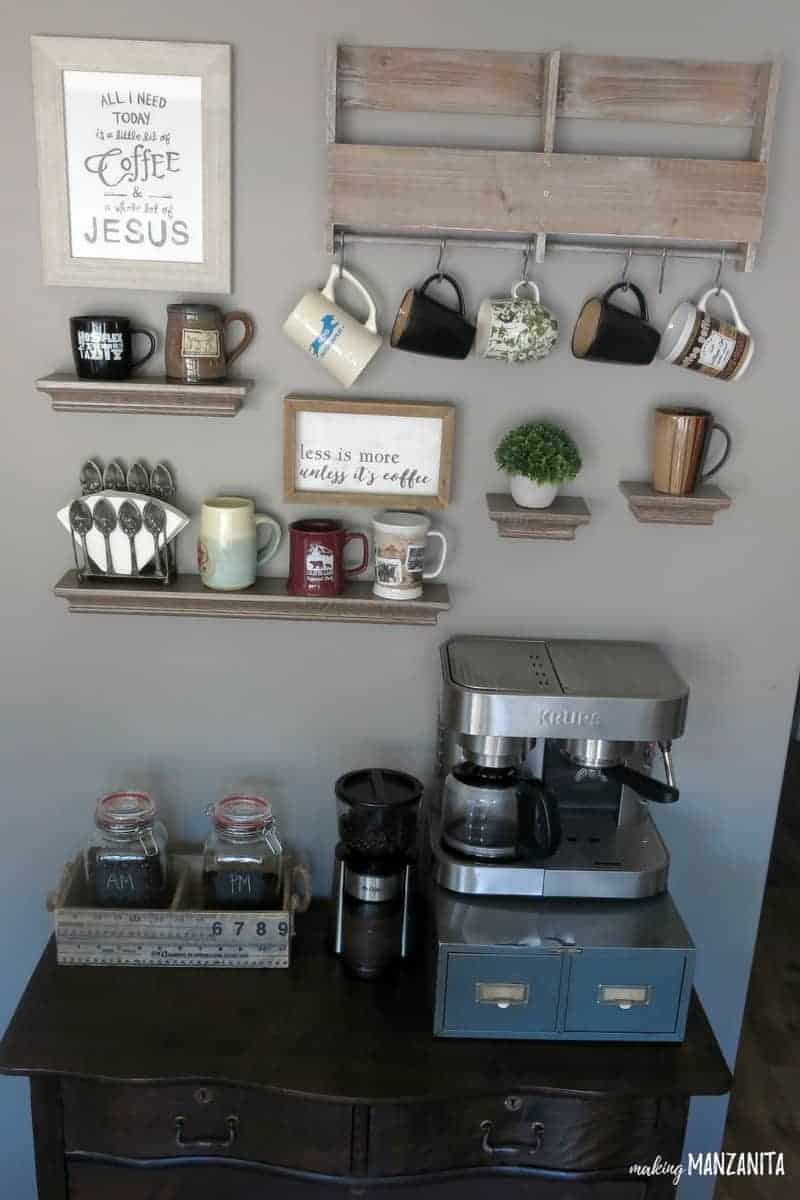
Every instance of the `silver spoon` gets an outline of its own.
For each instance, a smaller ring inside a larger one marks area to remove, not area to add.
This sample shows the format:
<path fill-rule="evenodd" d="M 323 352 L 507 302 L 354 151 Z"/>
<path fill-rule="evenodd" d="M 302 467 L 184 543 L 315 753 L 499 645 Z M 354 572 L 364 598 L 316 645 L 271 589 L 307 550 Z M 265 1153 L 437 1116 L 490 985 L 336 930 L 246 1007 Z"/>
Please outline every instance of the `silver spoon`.
<path fill-rule="evenodd" d="M 139 575 L 135 544 L 135 538 L 142 528 L 142 515 L 138 505 L 129 500 L 125 500 L 121 503 L 118 514 L 119 524 L 123 532 L 127 537 L 129 542 L 131 561 L 131 575 Z"/>
<path fill-rule="evenodd" d="M 89 569 L 89 559 L 86 541 L 86 536 L 91 530 L 93 523 L 92 513 L 88 505 L 82 500 L 76 500 L 71 503 L 69 510 L 69 521 L 73 534 L 77 533 L 81 540 L 83 556 L 83 568 L 79 564 L 74 535 L 72 539 L 74 555 L 76 566 L 79 576 Z"/>
<path fill-rule="evenodd" d="M 149 473 L 145 465 L 141 460 L 137 460 L 130 467 L 127 474 L 127 490 L 133 493 L 142 494 L 148 494 L 150 481 Z"/>
<path fill-rule="evenodd" d="M 98 464 L 93 460 L 87 460 L 83 464 L 80 470 L 80 482 L 82 495 L 86 495 L 93 494 L 102 490 L 103 482 L 102 472 Z"/>
<path fill-rule="evenodd" d="M 105 490 L 117 491 L 124 490 L 125 486 L 125 472 L 119 460 L 112 460 L 105 468 L 103 474 L 103 486 Z"/>
<path fill-rule="evenodd" d="M 152 494 L 167 503 L 171 501 L 175 493 L 175 487 L 172 475 L 168 467 L 162 462 L 158 462 L 153 470 L 150 480 L 150 490 Z"/>
<path fill-rule="evenodd" d="M 159 545 L 160 536 L 164 532 L 166 524 L 166 515 L 161 506 L 149 500 L 143 510 L 143 521 L 145 529 L 151 534 L 154 544 L 154 555 L 157 573 L 166 574 L 162 567 L 161 555 Z"/>
<path fill-rule="evenodd" d="M 106 574 L 111 574 L 113 567 L 110 543 L 110 536 L 117 527 L 117 517 L 113 505 L 106 498 L 99 498 L 95 504 L 93 512 L 93 524 L 104 537 L 106 552 Z"/>

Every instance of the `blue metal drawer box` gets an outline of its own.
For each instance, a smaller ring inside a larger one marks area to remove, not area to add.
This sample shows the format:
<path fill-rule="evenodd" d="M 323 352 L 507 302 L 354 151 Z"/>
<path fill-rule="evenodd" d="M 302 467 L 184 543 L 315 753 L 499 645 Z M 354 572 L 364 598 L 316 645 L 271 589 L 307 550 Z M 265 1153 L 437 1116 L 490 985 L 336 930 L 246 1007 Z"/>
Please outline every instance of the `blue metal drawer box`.
<path fill-rule="evenodd" d="M 511 1038 L 537 1040 L 682 1042 L 694 975 L 695 948 L 669 894 L 633 901 L 564 901 L 465 897 L 433 885 L 436 936 L 433 941 L 434 1032 L 437 1036 L 463 1038 Z"/>

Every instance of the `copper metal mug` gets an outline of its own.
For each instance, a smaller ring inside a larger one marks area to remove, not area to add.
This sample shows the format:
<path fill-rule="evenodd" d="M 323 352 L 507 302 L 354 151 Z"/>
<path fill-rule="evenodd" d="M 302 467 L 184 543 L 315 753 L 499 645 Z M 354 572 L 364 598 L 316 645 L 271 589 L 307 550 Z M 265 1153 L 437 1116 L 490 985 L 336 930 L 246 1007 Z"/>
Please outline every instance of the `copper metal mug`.
<path fill-rule="evenodd" d="M 682 496 L 691 494 L 698 483 L 703 483 L 719 471 L 728 458 L 731 447 L 731 437 L 726 428 L 716 422 L 709 411 L 694 407 L 677 406 L 656 408 L 654 423 L 652 488 L 659 493 Z M 725 447 L 719 460 L 708 470 L 703 469 L 710 446 L 712 434 L 716 430 L 725 438 Z"/>

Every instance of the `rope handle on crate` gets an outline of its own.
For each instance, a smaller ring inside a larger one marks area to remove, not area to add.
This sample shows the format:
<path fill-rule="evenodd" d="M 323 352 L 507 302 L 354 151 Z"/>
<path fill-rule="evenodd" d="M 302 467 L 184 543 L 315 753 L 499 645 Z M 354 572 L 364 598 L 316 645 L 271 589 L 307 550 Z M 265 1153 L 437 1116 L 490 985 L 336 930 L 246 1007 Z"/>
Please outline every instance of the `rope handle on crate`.
<path fill-rule="evenodd" d="M 290 874 L 291 886 L 289 901 L 290 912 L 303 913 L 307 911 L 310 906 L 312 898 L 312 885 L 311 874 L 308 864 L 301 860 L 292 862 Z"/>

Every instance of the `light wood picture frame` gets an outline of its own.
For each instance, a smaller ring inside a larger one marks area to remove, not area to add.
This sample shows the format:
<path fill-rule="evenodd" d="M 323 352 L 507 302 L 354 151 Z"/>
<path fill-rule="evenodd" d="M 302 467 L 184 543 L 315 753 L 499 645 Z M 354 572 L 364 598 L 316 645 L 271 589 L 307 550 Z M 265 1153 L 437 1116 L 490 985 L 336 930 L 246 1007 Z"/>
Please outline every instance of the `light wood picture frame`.
<path fill-rule="evenodd" d="M 44 284 L 227 293 L 231 292 L 231 49 L 230 45 L 91 38 L 35 36 L 31 39 Z"/>
<path fill-rule="evenodd" d="M 284 498 L 287 502 L 314 505 L 349 505 L 419 509 L 443 509 L 449 504 L 452 472 L 456 408 L 452 404 L 358 399 L 349 400 L 291 395 L 284 398 Z"/>

